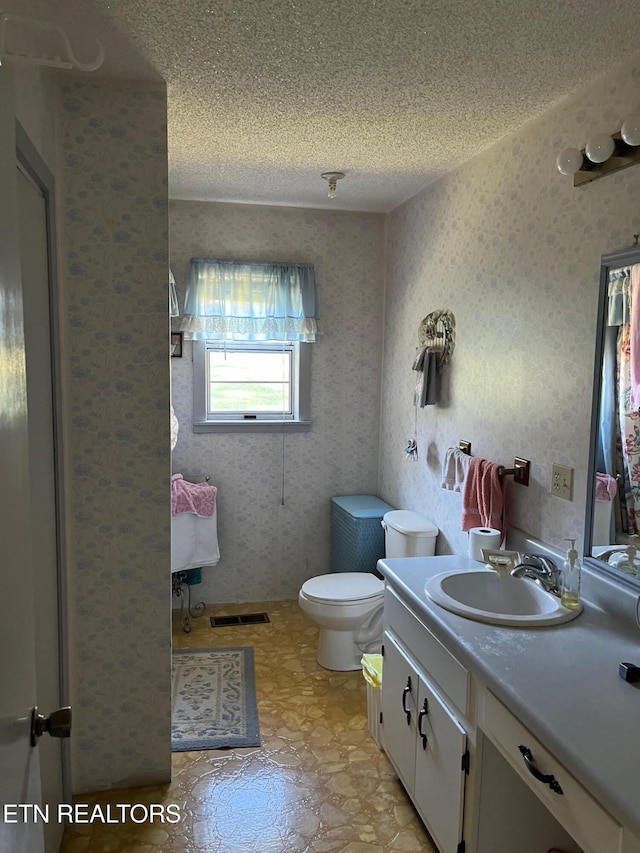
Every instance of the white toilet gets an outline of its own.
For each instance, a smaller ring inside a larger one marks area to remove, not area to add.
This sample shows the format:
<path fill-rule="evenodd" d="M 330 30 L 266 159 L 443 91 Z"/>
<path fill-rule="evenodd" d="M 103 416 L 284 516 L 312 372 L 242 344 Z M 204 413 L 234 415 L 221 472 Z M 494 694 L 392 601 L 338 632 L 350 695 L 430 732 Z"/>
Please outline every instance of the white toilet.
<path fill-rule="evenodd" d="M 362 653 L 380 652 L 382 637 L 382 614 L 384 594 L 384 582 L 371 572 L 338 572 L 314 577 L 304 583 L 299 593 L 299 606 L 320 628 L 317 662 L 328 670 L 344 671 L 360 669 Z M 425 517 L 412 511 L 394 510 L 384 514 L 382 525 L 385 530 L 385 553 L 387 557 L 434 556 L 438 529 Z"/>

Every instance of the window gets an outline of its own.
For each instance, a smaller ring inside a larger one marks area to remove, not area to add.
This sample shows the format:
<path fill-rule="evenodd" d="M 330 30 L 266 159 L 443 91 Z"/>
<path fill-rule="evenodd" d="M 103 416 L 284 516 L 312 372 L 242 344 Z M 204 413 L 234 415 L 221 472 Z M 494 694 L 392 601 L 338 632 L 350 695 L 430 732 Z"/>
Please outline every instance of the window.
<path fill-rule="evenodd" d="M 312 264 L 195 259 L 191 261 L 182 328 L 186 338 L 194 340 L 194 432 L 236 429 L 308 429 L 310 412 L 310 344 L 316 340 L 316 289 L 314 268 Z"/>
<path fill-rule="evenodd" d="M 297 342 L 224 342 L 207 340 L 194 342 L 194 431 L 199 432 L 234 429 L 309 429 L 310 344 Z"/>

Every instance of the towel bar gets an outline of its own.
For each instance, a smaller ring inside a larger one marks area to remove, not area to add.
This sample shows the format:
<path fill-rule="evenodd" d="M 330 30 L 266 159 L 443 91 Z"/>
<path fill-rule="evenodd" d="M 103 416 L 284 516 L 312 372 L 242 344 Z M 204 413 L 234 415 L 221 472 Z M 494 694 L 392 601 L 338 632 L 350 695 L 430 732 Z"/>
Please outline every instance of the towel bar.
<path fill-rule="evenodd" d="M 530 461 L 520 457 L 515 457 L 513 468 L 500 467 L 498 472 L 500 477 L 514 475 L 514 482 L 525 486 L 529 486 L 530 470 Z M 458 443 L 458 449 L 467 455 L 471 455 L 471 441 L 461 440 Z"/>
<path fill-rule="evenodd" d="M 514 476 L 514 482 L 518 483 L 525 486 L 529 486 L 530 468 L 530 461 L 519 457 L 514 457 L 514 468 L 508 468 L 500 467 L 498 472 L 500 477 L 512 475 Z"/>

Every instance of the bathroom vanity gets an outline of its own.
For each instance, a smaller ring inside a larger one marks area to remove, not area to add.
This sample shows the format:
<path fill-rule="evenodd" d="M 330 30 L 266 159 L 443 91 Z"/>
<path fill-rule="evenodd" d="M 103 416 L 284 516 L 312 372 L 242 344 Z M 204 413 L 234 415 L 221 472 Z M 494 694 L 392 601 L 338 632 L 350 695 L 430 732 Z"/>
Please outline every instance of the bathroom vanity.
<path fill-rule="evenodd" d="M 445 571 L 478 569 L 480 565 L 462 556 L 380 560 L 378 566 L 385 578 L 383 676 L 381 692 L 381 743 L 441 853 L 546 853 L 551 849 L 569 853 L 640 853 L 640 686 L 622 681 L 617 672 L 620 661 L 640 662 L 640 631 L 635 622 L 637 595 L 615 592 L 615 607 L 607 600 L 606 580 L 585 575 L 583 587 L 589 595 L 578 618 L 566 624 L 521 628 L 485 624 L 456 615 L 432 602 L 424 591 L 427 579 Z"/>

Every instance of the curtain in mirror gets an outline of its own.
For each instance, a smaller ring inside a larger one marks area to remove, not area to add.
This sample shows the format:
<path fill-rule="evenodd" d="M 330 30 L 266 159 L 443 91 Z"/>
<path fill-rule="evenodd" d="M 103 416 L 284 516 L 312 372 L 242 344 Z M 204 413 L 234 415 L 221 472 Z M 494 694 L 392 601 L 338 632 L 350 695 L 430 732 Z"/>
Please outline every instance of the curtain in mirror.
<path fill-rule="evenodd" d="M 614 481 L 617 486 L 612 521 L 611 542 L 640 532 L 640 413 L 638 406 L 640 393 L 640 264 L 609 270 L 607 310 L 607 324 L 605 332 L 598 449 L 596 497 L 605 500 L 616 492 Z"/>

